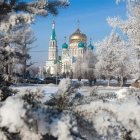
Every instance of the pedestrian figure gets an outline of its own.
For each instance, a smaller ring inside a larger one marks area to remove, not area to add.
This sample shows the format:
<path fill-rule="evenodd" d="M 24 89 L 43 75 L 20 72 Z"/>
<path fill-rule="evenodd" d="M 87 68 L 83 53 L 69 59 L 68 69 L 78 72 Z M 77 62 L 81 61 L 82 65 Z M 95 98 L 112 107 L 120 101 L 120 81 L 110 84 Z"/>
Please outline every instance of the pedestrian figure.
<path fill-rule="evenodd" d="M 96 78 L 94 78 L 94 86 L 96 83 Z"/>
<path fill-rule="evenodd" d="M 80 75 L 78 78 L 78 82 L 79 88 L 79 90 L 82 85 L 81 81 L 82 77 Z"/>
<path fill-rule="evenodd" d="M 117 78 L 118 83 L 119 85 L 121 80 L 120 77 Z"/>
<path fill-rule="evenodd" d="M 63 76 L 63 78 L 66 78 L 66 73 L 64 71 Z"/>
<path fill-rule="evenodd" d="M 78 79 L 79 83 L 81 80 L 81 76 L 79 76 Z"/>
<path fill-rule="evenodd" d="M 126 84 L 127 80 L 127 78 L 125 77 L 123 77 L 123 85 Z"/>
<path fill-rule="evenodd" d="M 93 78 L 91 75 L 88 80 L 89 80 L 89 85 L 92 86 Z"/>

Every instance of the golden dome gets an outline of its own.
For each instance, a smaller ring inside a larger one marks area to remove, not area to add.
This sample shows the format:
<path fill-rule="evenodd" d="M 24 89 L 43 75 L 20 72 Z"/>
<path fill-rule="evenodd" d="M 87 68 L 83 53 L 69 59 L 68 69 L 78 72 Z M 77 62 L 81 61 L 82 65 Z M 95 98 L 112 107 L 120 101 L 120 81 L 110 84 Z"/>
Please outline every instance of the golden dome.
<path fill-rule="evenodd" d="M 77 42 L 81 41 L 86 42 L 87 40 L 87 36 L 81 32 L 79 28 L 70 36 L 70 42 L 79 41 Z"/>

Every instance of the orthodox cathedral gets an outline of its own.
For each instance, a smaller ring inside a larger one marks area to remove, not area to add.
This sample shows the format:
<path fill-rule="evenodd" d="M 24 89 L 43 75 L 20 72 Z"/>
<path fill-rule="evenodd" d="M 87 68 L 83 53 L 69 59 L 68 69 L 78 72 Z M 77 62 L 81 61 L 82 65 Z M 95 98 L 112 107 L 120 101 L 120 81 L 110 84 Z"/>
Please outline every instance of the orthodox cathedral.
<path fill-rule="evenodd" d="M 91 39 L 89 45 L 87 45 L 87 37 L 84 33 L 83 34 L 78 26 L 77 30 L 69 37 L 69 44 L 66 43 L 66 39 L 65 37 L 65 41 L 62 45 L 62 52 L 61 56 L 58 57 L 58 49 L 56 36 L 55 27 L 55 22 L 53 22 L 52 27 L 52 31 L 51 38 L 49 44 L 48 55 L 48 59 L 46 62 L 46 67 L 45 65 L 46 72 L 52 75 L 54 75 L 57 73 L 65 73 L 74 72 L 76 67 L 78 67 L 77 63 L 76 63 L 79 58 L 82 63 L 85 54 L 87 50 L 92 50 L 93 52 L 94 47 L 91 43 Z"/>

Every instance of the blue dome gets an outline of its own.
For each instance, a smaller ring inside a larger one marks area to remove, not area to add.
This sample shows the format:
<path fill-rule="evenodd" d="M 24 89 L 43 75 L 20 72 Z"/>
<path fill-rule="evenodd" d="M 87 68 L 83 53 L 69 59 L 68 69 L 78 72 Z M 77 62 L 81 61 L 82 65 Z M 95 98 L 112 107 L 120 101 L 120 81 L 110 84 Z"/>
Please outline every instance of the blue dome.
<path fill-rule="evenodd" d="M 94 49 L 94 46 L 91 44 L 87 47 L 92 50 Z"/>
<path fill-rule="evenodd" d="M 65 42 L 62 46 L 62 49 L 67 49 L 68 48 L 68 44 L 66 43 Z"/>
<path fill-rule="evenodd" d="M 86 45 L 82 42 L 81 41 L 78 45 L 79 48 L 84 48 L 85 46 Z"/>

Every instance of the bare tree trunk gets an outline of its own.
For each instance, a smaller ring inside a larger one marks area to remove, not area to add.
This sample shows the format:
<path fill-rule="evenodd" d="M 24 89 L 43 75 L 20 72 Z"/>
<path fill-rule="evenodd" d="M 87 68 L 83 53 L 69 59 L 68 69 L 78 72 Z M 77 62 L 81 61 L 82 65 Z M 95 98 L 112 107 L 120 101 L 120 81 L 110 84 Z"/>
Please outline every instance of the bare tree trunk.
<path fill-rule="evenodd" d="M 26 69 L 27 63 L 26 65 L 26 60 L 25 58 L 23 65 L 23 76 L 25 80 L 26 76 L 26 71 L 27 67 Z"/>

